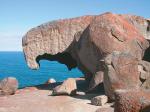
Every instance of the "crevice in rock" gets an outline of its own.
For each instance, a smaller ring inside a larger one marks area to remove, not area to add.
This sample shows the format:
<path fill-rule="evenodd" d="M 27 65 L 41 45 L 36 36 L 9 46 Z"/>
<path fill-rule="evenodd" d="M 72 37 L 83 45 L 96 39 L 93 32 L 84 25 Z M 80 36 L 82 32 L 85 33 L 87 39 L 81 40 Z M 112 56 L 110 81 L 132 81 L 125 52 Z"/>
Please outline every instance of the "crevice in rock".
<path fill-rule="evenodd" d="M 144 79 L 140 78 L 141 84 L 142 82 L 141 87 L 142 85 L 146 80 L 147 79 Z"/>
<path fill-rule="evenodd" d="M 122 35 L 118 35 L 120 34 L 113 29 L 111 29 L 111 35 L 117 39 L 118 41 L 123 42 L 125 41 L 123 37 L 120 36 Z"/>
<path fill-rule="evenodd" d="M 148 20 L 147 19 L 148 26 L 147 27 L 147 31 L 150 31 L 150 21 Z"/>
<path fill-rule="evenodd" d="M 65 64 L 68 68 L 70 71 L 72 68 L 76 68 L 77 67 L 77 63 L 76 60 L 73 59 L 71 55 L 67 52 L 63 52 L 65 53 L 59 53 L 55 55 L 48 54 L 46 53 L 43 55 L 39 55 L 36 59 L 37 63 L 40 65 L 39 61 L 42 60 L 57 61 L 62 64 Z"/>
<path fill-rule="evenodd" d="M 145 50 L 145 51 L 144 55 L 143 60 L 150 62 L 150 46 Z M 150 41 L 149 40 L 149 45 L 150 45 Z"/>

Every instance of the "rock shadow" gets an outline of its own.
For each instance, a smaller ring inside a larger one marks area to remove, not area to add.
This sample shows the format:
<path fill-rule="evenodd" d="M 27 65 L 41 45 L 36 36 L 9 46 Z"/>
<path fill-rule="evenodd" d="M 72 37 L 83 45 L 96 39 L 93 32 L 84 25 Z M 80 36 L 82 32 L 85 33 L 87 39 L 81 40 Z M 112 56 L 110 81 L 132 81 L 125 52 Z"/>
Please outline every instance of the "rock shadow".
<path fill-rule="evenodd" d="M 150 62 L 150 46 L 145 50 L 145 51 L 144 55 L 143 60 Z M 149 40 L 149 45 L 150 45 L 150 41 Z"/>
<path fill-rule="evenodd" d="M 76 60 L 73 59 L 71 55 L 67 52 L 63 52 L 65 53 L 59 53 L 55 55 L 48 54 L 46 53 L 43 55 L 39 55 L 36 59 L 37 63 L 40 65 L 39 61 L 42 60 L 57 61 L 62 64 L 65 64 L 70 71 L 72 68 L 76 68 L 77 67 L 77 63 Z"/>
<path fill-rule="evenodd" d="M 49 84 L 44 84 L 36 85 L 35 87 L 40 90 L 53 90 L 53 88 L 55 88 L 57 86 L 62 84 L 62 82 L 58 82 Z"/>
<path fill-rule="evenodd" d="M 84 92 L 86 93 L 82 95 L 81 93 L 80 95 L 80 93 L 75 96 L 71 96 L 78 99 L 86 99 L 90 100 L 94 97 L 100 95 L 104 95 L 105 94 L 104 89 L 103 83 L 100 84 L 100 85 L 95 88 L 95 89 L 91 91 L 87 91 L 87 89 L 84 89 L 85 90 L 83 91 L 80 90 L 84 90 L 83 89 L 79 89 L 77 90 L 78 92 L 76 93 L 80 92 Z M 79 85 L 81 84 L 77 85 L 81 87 L 79 88 L 84 88 L 84 85 Z M 87 85 L 86 88 L 88 88 Z"/>

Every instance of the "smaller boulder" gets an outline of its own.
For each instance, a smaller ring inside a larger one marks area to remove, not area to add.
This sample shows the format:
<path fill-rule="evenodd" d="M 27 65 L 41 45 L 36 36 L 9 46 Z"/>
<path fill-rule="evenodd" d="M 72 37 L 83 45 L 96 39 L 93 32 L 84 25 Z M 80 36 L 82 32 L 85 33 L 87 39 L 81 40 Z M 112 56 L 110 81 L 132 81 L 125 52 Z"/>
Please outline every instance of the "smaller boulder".
<path fill-rule="evenodd" d="M 52 95 L 75 95 L 76 93 L 77 88 L 76 84 L 76 80 L 73 78 L 68 78 L 68 79 L 64 81 L 61 85 L 57 86 L 53 89 Z"/>
<path fill-rule="evenodd" d="M 45 84 L 49 84 L 56 83 L 56 80 L 54 78 L 50 78 L 49 80 L 48 78 L 48 82 L 47 80 Z"/>
<path fill-rule="evenodd" d="M 91 99 L 91 103 L 92 105 L 101 106 L 105 105 L 108 101 L 108 97 L 105 95 L 99 95 L 101 96 L 97 96 Z"/>
<path fill-rule="evenodd" d="M 0 86 L 1 94 L 6 95 L 10 95 L 15 94 L 16 90 L 17 92 L 18 86 L 18 82 L 16 78 L 12 77 L 6 77 L 8 78 L 4 78 L 4 79 L 0 81 Z"/>

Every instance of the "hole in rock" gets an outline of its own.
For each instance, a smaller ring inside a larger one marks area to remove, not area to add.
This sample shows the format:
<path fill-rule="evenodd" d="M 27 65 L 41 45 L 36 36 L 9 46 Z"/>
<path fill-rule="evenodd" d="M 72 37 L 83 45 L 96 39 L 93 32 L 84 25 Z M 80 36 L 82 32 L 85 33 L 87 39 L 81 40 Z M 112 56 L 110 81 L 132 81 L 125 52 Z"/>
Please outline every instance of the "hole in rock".
<path fill-rule="evenodd" d="M 77 67 L 77 63 L 76 60 L 74 60 L 70 54 L 66 52 L 64 53 L 59 53 L 55 55 L 48 54 L 40 55 L 36 58 L 36 60 L 40 65 L 39 61 L 42 60 L 57 61 L 62 64 L 65 64 L 68 68 L 70 71 L 72 68 L 76 68 Z"/>
<path fill-rule="evenodd" d="M 42 60 L 40 61 L 41 67 L 37 70 L 33 72 L 36 73 L 34 72 L 39 73 L 40 71 L 40 75 L 36 74 L 35 73 L 35 77 L 36 79 L 34 80 L 38 81 L 39 84 L 44 84 L 47 80 L 51 78 L 55 79 L 57 83 L 56 82 L 56 86 L 58 84 L 62 84 L 60 83 L 68 78 L 76 78 L 83 77 L 83 74 L 82 73 L 77 67 L 70 70 L 68 70 L 67 66 L 66 66 L 63 64 L 61 64 L 57 61 L 51 61 L 51 62 L 47 60 Z"/>
<path fill-rule="evenodd" d="M 44 66 L 42 66 L 47 64 L 49 66 L 46 66 L 45 71 L 48 70 L 52 77 L 52 78 L 56 79 L 57 82 L 62 81 L 70 77 L 73 78 L 83 77 L 83 75 L 81 71 L 77 68 L 77 63 L 69 53 L 65 52 L 66 53 L 59 53 L 55 55 L 46 54 L 38 56 L 36 59 L 36 60 L 40 65 L 41 63 L 41 66 L 39 70 L 44 68 Z M 80 80 L 78 81 L 77 82 L 77 86 L 79 90 L 84 88 L 81 88 L 80 89 L 81 85 L 83 86 L 81 87 L 86 86 L 84 80 Z M 63 65 L 64 64 L 66 65 Z"/>
<path fill-rule="evenodd" d="M 83 75 L 81 71 L 76 68 L 73 69 L 69 71 L 67 67 L 63 64 L 58 63 L 60 62 L 55 61 L 51 61 L 51 62 L 46 60 L 42 60 L 40 61 L 41 67 L 37 70 L 32 70 L 28 68 L 25 61 L 23 52 L 0 52 L 0 63 L 1 61 L 0 68 L 0 80 L 7 77 L 16 77 L 19 82 L 19 88 L 23 88 L 29 86 L 34 86 L 38 85 L 45 84 L 45 83 L 48 79 L 53 78 L 57 81 L 55 82 L 60 82 L 70 77 L 76 78 L 77 77 L 82 77 Z"/>

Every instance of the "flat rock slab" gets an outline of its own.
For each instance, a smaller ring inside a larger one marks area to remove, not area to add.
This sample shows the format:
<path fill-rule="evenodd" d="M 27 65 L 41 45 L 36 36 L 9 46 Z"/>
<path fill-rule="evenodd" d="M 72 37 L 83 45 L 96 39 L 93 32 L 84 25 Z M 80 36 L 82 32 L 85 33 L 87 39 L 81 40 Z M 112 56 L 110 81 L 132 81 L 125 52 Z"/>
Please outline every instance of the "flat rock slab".
<path fill-rule="evenodd" d="M 51 96 L 51 91 L 47 90 L 36 90 L 36 89 L 32 91 L 27 91 L 23 93 L 22 92 L 11 96 L 8 96 L 0 97 L 0 112 L 95 112 L 99 107 L 100 106 L 95 106 L 90 104 L 90 99 L 95 96 L 97 95 L 95 94 L 79 95 L 75 97 L 65 96 Z M 106 106 L 105 107 L 106 109 Z"/>

